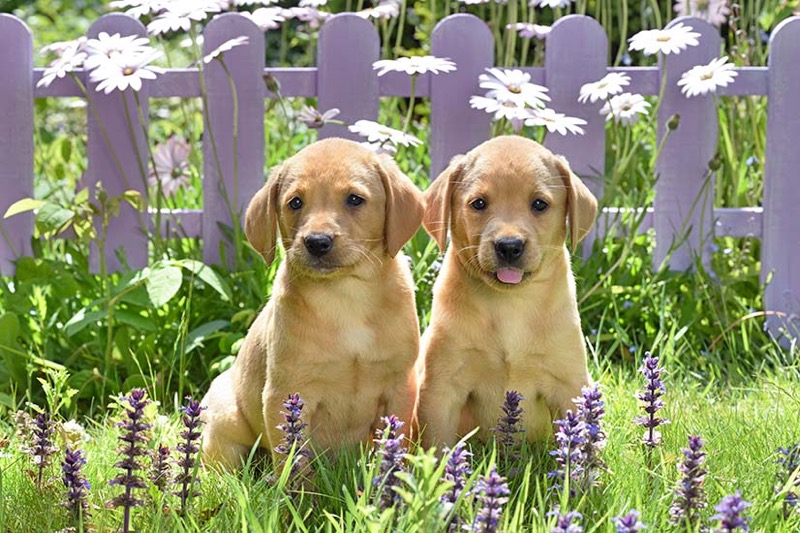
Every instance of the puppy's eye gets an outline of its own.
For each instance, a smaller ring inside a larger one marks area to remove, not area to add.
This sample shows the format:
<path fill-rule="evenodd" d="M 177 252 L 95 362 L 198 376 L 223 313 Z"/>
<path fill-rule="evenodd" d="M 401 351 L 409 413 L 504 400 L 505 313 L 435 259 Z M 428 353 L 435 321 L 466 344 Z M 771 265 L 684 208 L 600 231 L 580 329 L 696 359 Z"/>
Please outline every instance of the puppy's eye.
<path fill-rule="evenodd" d="M 473 200 L 470 204 L 471 207 L 476 210 L 479 211 L 485 210 L 487 207 L 487 203 L 484 199 L 480 198 Z"/>
<path fill-rule="evenodd" d="M 350 194 L 347 199 L 346 202 L 348 206 L 355 207 L 362 205 L 365 201 L 365 199 L 355 194 Z"/>
<path fill-rule="evenodd" d="M 298 197 L 294 197 L 288 203 L 289 207 L 293 210 L 299 210 L 303 205 L 303 201 Z"/>
<path fill-rule="evenodd" d="M 539 199 L 535 199 L 532 203 L 532 209 L 537 212 L 542 212 L 546 210 L 549 206 L 549 204 L 543 200 Z"/>

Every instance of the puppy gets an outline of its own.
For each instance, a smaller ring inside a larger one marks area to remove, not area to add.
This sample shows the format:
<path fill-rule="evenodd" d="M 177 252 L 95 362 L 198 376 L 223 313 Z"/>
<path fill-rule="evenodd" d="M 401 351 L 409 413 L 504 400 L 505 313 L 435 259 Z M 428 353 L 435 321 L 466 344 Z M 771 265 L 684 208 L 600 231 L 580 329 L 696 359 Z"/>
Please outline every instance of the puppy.
<path fill-rule="evenodd" d="M 389 156 L 380 156 L 354 142 L 341 139 L 327 139 L 308 146 L 273 171 L 266 185 L 253 198 L 246 212 L 245 232 L 249 241 L 269 264 L 274 258 L 278 233 L 285 250 L 285 261 L 278 267 L 270 301 L 252 324 L 233 366 L 214 380 L 205 398 L 203 455 L 205 463 L 229 468 L 239 466 L 254 444 L 271 451 L 281 442 L 282 404 L 291 393 L 299 393 L 305 403 L 302 416 L 315 449 L 339 449 L 369 439 L 380 424 L 380 417 L 392 413 L 410 424 L 416 393 L 414 365 L 418 352 L 419 330 L 410 268 L 400 249 L 418 230 L 424 213 L 422 195 Z"/>
<path fill-rule="evenodd" d="M 523 429 L 531 442 L 550 433 L 552 421 L 574 406 L 571 401 L 589 381 L 584 347 L 566 238 L 568 233 L 573 249 L 589 231 L 596 216 L 597 202 L 578 177 L 571 172 L 567 162 L 534 141 L 516 136 L 497 137 L 454 159 L 425 193 L 427 207 L 422 224 L 443 250 L 449 226 L 451 238 L 434 291 L 430 325 L 423 336 L 418 368 L 420 383 L 417 410 L 423 445 L 441 444 L 450 445 L 477 426 L 479 438 L 486 438 L 499 419 L 505 390 L 518 390 L 524 397 Z"/>

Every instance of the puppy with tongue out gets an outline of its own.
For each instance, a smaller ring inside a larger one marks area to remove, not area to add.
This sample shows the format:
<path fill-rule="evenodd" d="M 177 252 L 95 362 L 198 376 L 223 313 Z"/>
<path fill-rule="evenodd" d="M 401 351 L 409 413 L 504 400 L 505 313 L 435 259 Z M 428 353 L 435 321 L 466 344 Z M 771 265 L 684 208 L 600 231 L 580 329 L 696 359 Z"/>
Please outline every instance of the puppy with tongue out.
<path fill-rule="evenodd" d="M 451 445 L 478 426 L 478 436 L 486 438 L 498 423 L 505 392 L 514 389 L 524 396 L 522 422 L 527 440 L 534 441 L 552 433 L 552 422 L 573 406 L 572 400 L 590 382 L 567 240 L 574 249 L 594 224 L 598 202 L 565 161 L 532 140 L 517 136 L 503 136 L 487 141 L 465 155 L 456 157 L 426 191 L 426 211 L 422 224 L 444 251 L 449 232 L 450 240 L 434 291 L 430 325 L 424 334 L 417 366 L 419 386 L 416 411 L 424 445 Z"/>

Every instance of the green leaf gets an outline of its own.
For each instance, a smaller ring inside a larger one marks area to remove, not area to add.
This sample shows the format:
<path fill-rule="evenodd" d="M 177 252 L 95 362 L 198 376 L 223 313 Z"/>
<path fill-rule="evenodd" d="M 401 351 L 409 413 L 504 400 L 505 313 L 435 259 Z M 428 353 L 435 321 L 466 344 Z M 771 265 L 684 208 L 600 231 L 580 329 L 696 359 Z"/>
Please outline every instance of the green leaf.
<path fill-rule="evenodd" d="M 136 312 L 125 309 L 117 309 L 114 314 L 114 315 L 119 321 L 132 327 L 137 330 L 142 331 L 153 332 L 157 330 L 156 325 L 148 318 Z"/>
<path fill-rule="evenodd" d="M 210 337 L 213 334 L 228 326 L 229 322 L 222 320 L 216 320 L 206 323 L 205 323 L 191 331 L 187 334 L 184 354 L 188 353 L 194 349 L 203 345 L 203 341 Z"/>
<path fill-rule="evenodd" d="M 205 283 L 219 293 L 224 301 L 230 301 L 232 297 L 232 293 L 230 287 L 220 275 L 210 267 L 199 261 L 189 259 L 185 259 L 172 263 L 178 266 L 182 267 L 192 272 Z"/>
<path fill-rule="evenodd" d="M 94 312 L 87 312 L 87 307 L 77 312 L 64 326 L 64 333 L 69 337 L 75 335 L 89 325 L 95 322 L 103 319 L 107 317 L 107 310 L 103 310 Z"/>
<path fill-rule="evenodd" d="M 10 374 L 16 383 L 20 384 L 24 384 L 27 378 L 26 365 L 24 354 L 19 348 L 17 341 L 20 326 L 18 317 L 12 313 L 7 313 L 0 316 L 0 353 Z"/>
<path fill-rule="evenodd" d="M 174 266 L 164 265 L 156 265 L 152 267 L 146 280 L 146 287 L 148 295 L 154 307 L 161 307 L 174 297 L 180 288 L 182 283 L 182 274 L 180 268 Z"/>
<path fill-rule="evenodd" d="M 30 211 L 41 207 L 47 203 L 41 200 L 37 200 L 32 198 L 25 198 L 16 202 L 9 206 L 3 218 L 8 218 L 17 214 Z"/>
<path fill-rule="evenodd" d="M 73 211 L 61 207 L 55 204 L 49 203 L 45 203 L 38 211 L 36 217 L 37 225 L 42 233 L 46 233 L 58 231 L 62 229 L 66 224 L 70 222 L 75 215 Z"/>

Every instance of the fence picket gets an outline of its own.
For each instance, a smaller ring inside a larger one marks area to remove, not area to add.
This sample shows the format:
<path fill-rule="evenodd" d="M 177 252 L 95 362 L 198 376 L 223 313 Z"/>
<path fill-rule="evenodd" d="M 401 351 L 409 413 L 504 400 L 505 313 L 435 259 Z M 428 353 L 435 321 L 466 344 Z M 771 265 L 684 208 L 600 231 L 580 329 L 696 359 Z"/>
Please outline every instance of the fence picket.
<path fill-rule="evenodd" d="M 336 118 L 350 124 L 362 119 L 376 121 L 378 117 L 379 93 L 379 80 L 371 65 L 380 58 L 380 44 L 378 35 L 372 23 L 354 14 L 346 13 L 336 15 L 324 23 L 320 30 L 318 41 L 317 56 L 318 69 L 317 78 L 318 107 L 321 112 L 337 107 L 342 113 Z M 318 138 L 339 137 L 360 141 L 364 139 L 339 125 L 329 125 L 320 129 Z"/>
<path fill-rule="evenodd" d="M 33 53 L 32 34 L 25 23 L 10 15 L 0 13 L 0 71 L 3 75 L 0 79 L 0 144 L 0 192 L 0 274 L 11 275 L 14 271 L 14 260 L 19 256 L 31 254 L 31 239 L 33 235 L 33 213 L 18 214 L 6 220 L 1 219 L 9 206 L 20 199 L 33 196 Z"/>
<path fill-rule="evenodd" d="M 800 50 L 800 17 L 793 17 L 780 23 L 772 33 L 768 63 L 768 105 L 766 159 L 764 173 L 762 279 L 764 283 L 771 274 L 772 280 L 765 288 L 764 305 L 767 312 L 778 312 L 767 317 L 767 326 L 772 334 L 786 343 L 789 338 L 800 339 L 800 223 L 796 211 L 800 202 L 800 188 L 797 183 L 800 175 L 800 151 L 797 147 L 797 140 L 800 136 L 800 107 L 796 101 L 800 91 L 800 70 L 797 63 L 797 57 Z"/>
<path fill-rule="evenodd" d="M 205 27 L 203 49 L 206 55 L 225 42 L 236 37 L 245 36 L 250 40 L 248 45 L 234 48 L 223 55 L 224 64 L 230 72 L 230 80 L 220 61 L 215 60 L 204 66 L 203 75 L 207 97 L 206 133 L 203 137 L 204 167 L 203 190 L 204 195 L 203 230 L 203 258 L 208 263 L 220 263 L 220 244 L 225 242 L 220 224 L 232 227 L 241 227 L 241 218 L 248 203 L 264 182 L 265 149 L 264 144 L 264 34 L 249 18 L 237 13 L 227 13 L 216 17 Z M 238 109 L 234 109 L 234 94 L 230 88 L 233 82 Z M 234 135 L 237 145 L 234 151 Z"/>
<path fill-rule="evenodd" d="M 713 214 L 714 176 L 709 170 L 709 164 L 715 153 L 718 134 L 718 122 L 715 101 L 711 94 L 686 98 L 677 83 L 682 74 L 694 66 L 706 64 L 720 55 L 721 39 L 717 29 L 705 21 L 691 17 L 682 17 L 670 22 L 668 29 L 681 21 L 700 34 L 698 46 L 689 47 L 678 54 L 663 55 L 659 65 L 666 70 L 666 85 L 658 112 L 658 142 L 667 133 L 667 121 L 675 114 L 681 115 L 679 127 L 668 135 L 656 165 L 656 197 L 654 203 L 654 223 L 656 238 L 653 267 L 658 268 L 669 256 L 669 267 L 674 270 L 683 271 L 691 268 L 696 257 L 708 258 L 714 227 Z"/>
<path fill-rule="evenodd" d="M 484 94 L 479 88 L 478 76 L 485 72 L 485 68 L 493 66 L 494 58 L 494 39 L 486 23 L 473 15 L 465 14 L 455 14 L 447 17 L 437 24 L 432 35 L 431 49 L 434 56 L 449 58 L 456 63 L 457 71 L 433 76 L 431 80 L 431 136 L 429 141 L 431 162 L 430 171 L 431 179 L 435 179 L 447 166 L 452 157 L 466 152 L 489 138 L 491 118 L 486 112 L 470 108 L 469 96 Z"/>
<path fill-rule="evenodd" d="M 109 197 L 118 196 L 128 190 L 138 190 L 146 199 L 147 183 L 147 143 L 133 93 L 114 91 L 107 95 L 94 89 L 97 84 L 87 79 L 87 87 L 96 115 L 92 111 L 92 105 L 87 113 L 88 127 L 87 153 L 88 164 L 83 183 L 93 189 L 99 181 Z M 146 213 L 138 212 L 124 201 L 120 206 L 119 215 L 110 218 L 105 243 L 105 257 L 108 270 L 114 271 L 123 269 L 123 262 L 118 259 L 116 251 L 124 254 L 124 263 L 132 269 L 142 268 L 148 264 L 148 225 Z M 142 24 L 128 15 L 114 13 L 103 16 L 93 23 L 87 33 L 88 38 L 97 38 L 99 33 L 145 36 L 146 32 Z M 148 82 L 146 81 L 138 94 L 146 127 L 148 112 Z M 93 247 L 91 262 L 93 269 L 98 270 L 100 251 Z M 99 234 L 101 221 L 97 219 L 96 224 Z M 126 101 L 128 110 L 126 115 L 125 106 Z"/>

